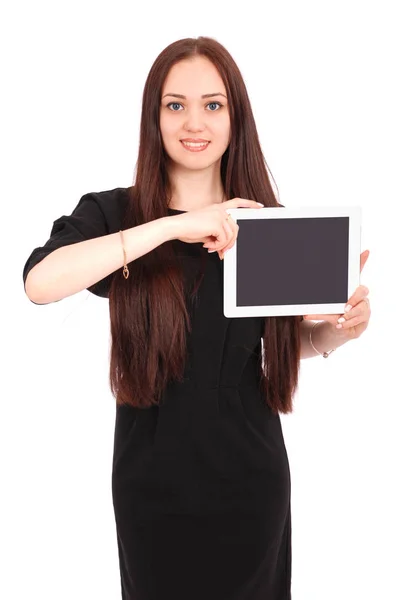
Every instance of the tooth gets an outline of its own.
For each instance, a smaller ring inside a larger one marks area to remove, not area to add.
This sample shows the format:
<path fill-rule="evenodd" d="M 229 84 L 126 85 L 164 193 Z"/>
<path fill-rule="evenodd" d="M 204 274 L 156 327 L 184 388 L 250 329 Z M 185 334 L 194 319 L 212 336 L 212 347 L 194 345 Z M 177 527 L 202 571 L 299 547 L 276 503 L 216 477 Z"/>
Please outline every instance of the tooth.
<path fill-rule="evenodd" d="M 208 143 L 209 142 L 201 143 L 187 142 L 183 142 L 183 144 L 192 147 L 199 147 L 206 146 Z"/>

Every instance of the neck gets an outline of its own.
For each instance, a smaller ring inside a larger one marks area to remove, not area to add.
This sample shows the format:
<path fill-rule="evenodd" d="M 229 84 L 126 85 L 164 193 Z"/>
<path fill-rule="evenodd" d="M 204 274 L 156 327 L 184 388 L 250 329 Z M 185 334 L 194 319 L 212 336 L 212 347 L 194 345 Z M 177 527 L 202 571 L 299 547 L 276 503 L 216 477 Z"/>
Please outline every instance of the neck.
<path fill-rule="evenodd" d="M 176 165 L 172 166 L 169 171 L 169 178 L 171 185 L 172 194 L 169 206 L 175 209 L 188 211 L 205 207 L 216 203 L 220 203 L 225 200 L 224 191 L 220 173 L 220 160 L 218 163 L 204 170 L 193 170 L 183 169 Z"/>

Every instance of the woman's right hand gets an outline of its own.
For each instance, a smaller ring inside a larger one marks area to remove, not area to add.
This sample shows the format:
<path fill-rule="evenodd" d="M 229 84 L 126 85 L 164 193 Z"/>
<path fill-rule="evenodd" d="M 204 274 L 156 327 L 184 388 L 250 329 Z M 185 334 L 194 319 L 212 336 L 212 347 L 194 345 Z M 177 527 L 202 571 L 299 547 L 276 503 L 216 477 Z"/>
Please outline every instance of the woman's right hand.
<path fill-rule="evenodd" d="M 224 202 L 193 210 L 173 217 L 176 221 L 177 230 L 176 239 L 186 243 L 203 243 L 205 248 L 212 251 L 218 251 L 221 259 L 224 253 L 234 245 L 237 238 L 239 227 L 232 218 L 228 218 L 226 210 L 232 208 L 262 208 L 264 206 L 252 200 L 235 198 Z"/>

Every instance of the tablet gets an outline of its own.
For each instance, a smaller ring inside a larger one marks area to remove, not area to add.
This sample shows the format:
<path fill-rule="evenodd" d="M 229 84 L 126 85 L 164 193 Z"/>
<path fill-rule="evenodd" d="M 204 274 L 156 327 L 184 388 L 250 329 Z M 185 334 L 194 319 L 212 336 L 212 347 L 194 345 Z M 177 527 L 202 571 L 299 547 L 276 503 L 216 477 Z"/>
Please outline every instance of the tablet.
<path fill-rule="evenodd" d="M 226 254 L 223 261 L 224 268 L 223 311 L 226 317 L 275 316 L 318 314 L 342 314 L 348 300 L 360 284 L 360 253 L 361 207 L 268 207 L 259 209 L 243 208 L 226 210 L 240 227 L 235 244 Z"/>

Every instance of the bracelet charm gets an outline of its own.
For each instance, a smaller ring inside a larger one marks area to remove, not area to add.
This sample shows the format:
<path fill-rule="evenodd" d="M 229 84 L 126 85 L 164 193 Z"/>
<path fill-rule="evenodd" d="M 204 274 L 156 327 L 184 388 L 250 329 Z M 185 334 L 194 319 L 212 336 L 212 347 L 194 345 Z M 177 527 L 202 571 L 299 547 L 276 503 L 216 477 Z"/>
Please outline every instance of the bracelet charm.
<path fill-rule="evenodd" d="M 124 246 L 124 243 L 123 234 L 122 230 L 119 230 L 121 239 L 122 246 L 123 250 L 124 258 L 123 275 L 125 279 L 127 279 L 129 275 L 129 270 L 126 263 L 126 254 Z"/>
<path fill-rule="evenodd" d="M 312 347 L 315 351 L 318 354 L 322 356 L 324 357 L 322 358 L 327 358 L 331 353 L 335 351 L 335 348 L 328 351 L 326 351 L 323 353 L 321 353 L 317 350 L 312 341 L 312 333 L 314 329 L 320 322 L 319 320 L 318 322 L 316 322 L 310 330 L 309 336 L 309 340 Z"/>

